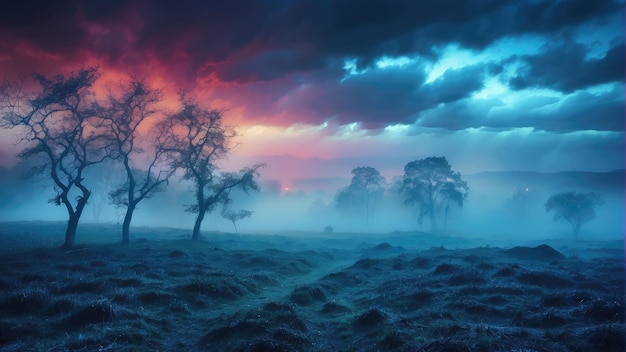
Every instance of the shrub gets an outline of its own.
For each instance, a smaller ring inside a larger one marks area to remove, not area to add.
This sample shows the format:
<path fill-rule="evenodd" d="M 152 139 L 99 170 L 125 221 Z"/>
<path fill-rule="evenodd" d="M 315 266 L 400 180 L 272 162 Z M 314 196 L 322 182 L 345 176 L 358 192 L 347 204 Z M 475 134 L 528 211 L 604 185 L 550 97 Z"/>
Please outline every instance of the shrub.
<path fill-rule="evenodd" d="M 315 302 L 321 302 L 326 301 L 326 296 L 323 291 L 319 288 L 315 287 L 302 286 L 297 288 L 291 293 L 289 298 L 292 302 L 302 306 L 306 306 L 311 304 Z"/>
<path fill-rule="evenodd" d="M 95 302 L 79 310 L 70 316 L 67 320 L 67 324 L 74 326 L 84 326 L 84 325 L 111 321 L 115 316 L 115 311 L 113 306 L 107 301 L 104 300 Z"/>
<path fill-rule="evenodd" d="M 529 273 L 524 273 L 519 276 L 518 279 L 521 283 L 534 285 L 547 288 L 562 288 L 571 286 L 572 282 L 566 279 L 560 277 L 550 272 L 527 272 Z"/>
<path fill-rule="evenodd" d="M 355 322 L 358 325 L 364 327 L 371 327 L 380 325 L 388 320 L 388 315 L 382 311 L 377 308 L 372 308 L 358 317 Z"/>
<path fill-rule="evenodd" d="M 36 311 L 41 310 L 51 301 L 51 296 L 48 292 L 41 289 L 27 289 L 11 295 L 7 297 L 1 310 L 7 314 L 12 314 L 16 315 L 32 313 Z"/>

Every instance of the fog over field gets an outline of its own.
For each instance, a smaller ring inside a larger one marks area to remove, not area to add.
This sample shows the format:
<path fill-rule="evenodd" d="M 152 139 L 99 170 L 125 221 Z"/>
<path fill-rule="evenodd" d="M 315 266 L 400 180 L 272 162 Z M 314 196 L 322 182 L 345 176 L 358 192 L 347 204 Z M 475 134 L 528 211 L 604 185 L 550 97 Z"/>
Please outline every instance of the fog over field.
<path fill-rule="evenodd" d="M 469 236 L 479 238 L 496 238 L 503 241 L 511 239 L 514 243 L 528 239 L 551 238 L 566 238 L 572 236 L 568 223 L 553 222 L 552 215 L 545 211 L 545 202 L 551 194 L 564 191 L 597 192 L 605 202 L 597 210 L 597 218 L 585 224 L 581 232 L 581 239 L 621 239 L 624 234 L 624 170 L 603 173 L 593 172 L 573 172 L 544 173 L 515 171 L 505 172 L 484 172 L 462 175 L 469 185 L 469 196 L 462 208 L 451 207 L 445 229 L 439 229 L 443 235 Z M 239 231 L 245 233 L 268 234 L 276 233 L 323 232 L 325 227 L 330 226 L 338 233 L 383 233 L 431 230 L 428 221 L 418 222 L 418 207 L 405 204 L 403 194 L 392 186 L 393 176 L 389 177 L 385 196 L 374 205 L 370 222 L 366 223 L 362 215 L 355 211 L 343 211 L 337 206 L 336 193 L 350 184 L 350 173 L 328 177 L 295 179 L 286 186 L 278 180 L 260 176 L 261 191 L 248 194 L 233 193 L 233 208 L 251 210 L 253 215 L 236 223 Z M 67 214 L 64 209 L 48 202 L 54 193 L 45 177 L 25 178 L 28 168 L 19 164 L 16 168 L 2 170 L 3 182 L 0 194 L 0 221 L 67 221 Z M 193 183 L 173 179 L 167 188 L 141 204 L 133 220 L 133 226 L 166 227 L 189 229 L 193 226 L 194 215 L 184 211 L 186 205 L 193 203 Z M 110 203 L 107 192 L 115 186 L 121 176 L 96 169 L 92 173 L 99 179 L 88 183 L 94 191 L 80 223 L 120 224 L 125 213 Z M 204 221 L 202 229 L 206 231 L 236 232 L 231 222 L 221 217 L 219 208 Z M 441 209 L 437 215 L 439 222 L 444 221 Z M 271 174 L 272 164 L 263 169 Z"/>

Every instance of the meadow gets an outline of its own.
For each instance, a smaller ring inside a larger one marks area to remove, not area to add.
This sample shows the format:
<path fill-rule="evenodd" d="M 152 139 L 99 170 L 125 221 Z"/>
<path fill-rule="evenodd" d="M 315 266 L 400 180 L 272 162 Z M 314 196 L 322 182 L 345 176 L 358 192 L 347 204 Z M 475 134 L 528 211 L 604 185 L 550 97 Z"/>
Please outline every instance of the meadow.
<path fill-rule="evenodd" d="M 0 351 L 444 351 L 607 351 L 625 351 L 624 297 L 624 241 L 520 240 L 516 242 L 412 232 L 381 234 L 343 233 L 284 233 L 260 235 L 203 232 L 201 241 L 190 241 L 190 230 L 166 228 L 133 228 L 131 245 L 125 247 L 118 244 L 120 229 L 115 225 L 80 225 L 77 249 L 60 250 L 64 222 L 8 222 L 0 224 Z"/>

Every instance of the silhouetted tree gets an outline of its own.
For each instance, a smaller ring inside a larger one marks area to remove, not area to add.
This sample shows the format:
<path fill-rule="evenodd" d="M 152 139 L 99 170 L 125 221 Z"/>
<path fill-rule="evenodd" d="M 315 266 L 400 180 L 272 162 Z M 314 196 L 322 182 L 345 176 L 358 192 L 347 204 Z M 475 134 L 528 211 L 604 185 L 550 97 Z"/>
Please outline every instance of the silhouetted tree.
<path fill-rule="evenodd" d="M 212 212 L 217 205 L 230 203 L 230 190 L 237 188 L 246 193 L 250 191 L 258 191 L 259 187 L 255 179 L 258 175 L 258 170 L 263 164 L 246 167 L 237 172 L 220 172 L 216 163 L 226 157 L 230 151 L 230 144 L 236 133 L 232 128 L 224 125 L 222 119 L 222 111 L 204 108 L 182 95 L 180 101 L 181 107 L 179 111 L 169 116 L 160 124 L 159 129 L 169 132 L 164 143 L 165 149 L 170 155 L 169 163 L 173 168 L 183 170 L 185 179 L 194 182 L 196 203 L 188 207 L 186 211 L 197 214 L 192 235 L 193 241 L 198 239 L 202 222 L 206 214 Z"/>
<path fill-rule="evenodd" d="M 405 195 L 405 204 L 412 205 L 419 205 L 420 208 L 418 221 L 421 223 L 422 219 L 427 215 L 430 219 L 432 230 L 437 230 L 436 213 L 436 209 L 443 204 L 451 203 L 461 207 L 467 197 L 469 189 L 466 182 L 461 179 L 460 173 L 452 171 L 451 167 L 445 157 L 429 157 L 424 159 L 413 161 L 405 165 L 402 186 L 402 190 Z M 449 208 L 447 206 L 446 213 L 446 219 Z"/>
<path fill-rule="evenodd" d="M 32 74 L 40 89 L 37 93 L 25 93 L 16 85 L 3 93 L 3 127 L 19 128 L 21 136 L 20 142 L 27 145 L 18 155 L 22 158 L 42 157 L 43 162 L 38 168 L 39 172 L 48 172 L 58 193 L 49 201 L 57 205 L 64 205 L 69 216 L 63 248 L 74 248 L 77 225 L 91 193 L 89 188 L 84 184 L 84 171 L 90 166 L 100 163 L 109 156 L 109 150 L 102 132 L 103 121 L 100 117 L 102 110 L 95 102 L 91 88 L 99 77 L 97 68 L 84 68 L 67 76 L 60 74 L 50 78 L 40 74 Z"/>
<path fill-rule="evenodd" d="M 236 224 L 237 221 L 247 218 L 251 216 L 252 216 L 253 212 L 249 210 L 242 209 L 236 212 L 231 210 L 227 207 L 223 207 L 221 214 L 222 217 L 230 221 L 233 225 L 235 229 L 236 233 L 238 233 L 238 230 Z"/>
<path fill-rule="evenodd" d="M 115 149 L 115 157 L 123 166 L 127 181 L 108 194 L 115 205 L 126 209 L 122 227 L 122 243 L 127 246 L 130 241 L 130 225 L 134 212 L 141 201 L 150 197 L 165 186 L 175 170 L 166 166 L 166 152 L 163 147 L 165 139 L 163 129 L 157 129 L 148 136 L 154 142 L 149 151 L 145 151 L 139 144 L 144 142 L 138 128 L 159 112 L 157 105 L 161 100 L 161 91 L 148 87 L 144 81 L 134 79 L 121 87 L 121 94 L 108 93 L 108 104 L 105 116 L 109 126 L 111 139 Z M 146 156 L 145 160 L 138 160 L 141 155 Z"/>
<path fill-rule="evenodd" d="M 546 212 L 554 212 L 553 221 L 566 221 L 571 225 L 575 236 L 578 236 L 581 226 L 588 221 L 595 219 L 596 215 L 595 209 L 603 203 L 601 197 L 597 194 L 592 192 L 588 193 L 584 193 L 570 191 L 558 193 L 553 195 L 546 201 L 545 206 Z"/>
<path fill-rule="evenodd" d="M 384 193 L 384 186 L 386 182 L 385 178 L 381 176 L 378 170 L 372 167 L 356 167 L 351 172 L 353 176 L 350 185 L 344 189 L 339 191 L 335 198 L 336 205 L 339 209 L 355 211 L 363 216 L 368 225 L 375 205 L 382 200 Z"/>

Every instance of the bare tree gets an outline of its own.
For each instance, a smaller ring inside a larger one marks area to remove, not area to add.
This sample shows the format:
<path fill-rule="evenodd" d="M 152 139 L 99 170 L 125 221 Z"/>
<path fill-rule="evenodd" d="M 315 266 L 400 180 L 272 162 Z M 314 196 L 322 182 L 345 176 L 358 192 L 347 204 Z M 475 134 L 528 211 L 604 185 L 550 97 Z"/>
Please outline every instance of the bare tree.
<path fill-rule="evenodd" d="M 230 191 L 237 188 L 247 193 L 251 191 L 258 191 L 259 187 L 255 179 L 258 175 L 258 169 L 264 165 L 259 164 L 241 169 L 239 172 L 221 172 L 217 166 L 217 162 L 227 157 L 231 149 L 231 143 L 236 134 L 233 128 L 224 125 L 222 120 L 223 112 L 219 110 L 204 108 L 181 94 L 180 101 L 181 107 L 179 111 L 165 118 L 159 128 L 163 131 L 168 131 L 165 150 L 169 153 L 172 168 L 183 170 L 184 174 L 183 178 L 194 182 L 196 203 L 188 207 L 186 211 L 197 214 L 193 229 L 192 240 L 199 239 L 201 225 L 206 214 L 211 212 L 220 204 L 226 204 L 230 202 Z"/>
<path fill-rule="evenodd" d="M 109 150 L 102 132 L 103 125 L 100 117 L 101 109 L 95 102 L 91 88 L 99 77 L 97 68 L 82 69 L 67 76 L 60 74 L 50 78 L 40 74 L 32 74 L 40 88 L 38 92 L 27 93 L 14 84 L 9 93 L 4 92 L 3 127 L 19 128 L 21 137 L 20 142 L 27 145 L 18 155 L 23 159 L 37 157 L 41 157 L 42 162 L 37 169 L 38 172 L 47 173 L 53 181 L 57 194 L 49 201 L 57 205 L 64 205 L 69 216 L 63 248 L 74 248 L 77 225 L 90 196 L 90 190 L 84 182 L 84 171 L 90 166 L 100 163 L 109 156 Z"/>
<path fill-rule="evenodd" d="M 162 144 L 165 140 L 161 130 L 157 129 L 154 135 L 149 136 L 154 142 L 153 148 L 147 151 L 139 145 L 142 139 L 138 128 L 158 113 L 157 105 L 161 100 L 162 94 L 160 90 L 149 88 L 144 81 L 133 79 L 121 87 L 121 92 L 118 96 L 109 92 L 107 109 L 105 117 L 108 123 L 116 158 L 123 166 L 126 176 L 126 182 L 108 194 L 115 205 L 126 209 L 122 227 L 122 243 L 127 246 L 130 241 L 130 226 L 134 212 L 141 201 L 150 197 L 165 186 L 174 172 L 173 168 L 165 167 L 165 151 Z M 146 159 L 142 161 L 138 160 L 140 155 L 145 155 Z"/>

